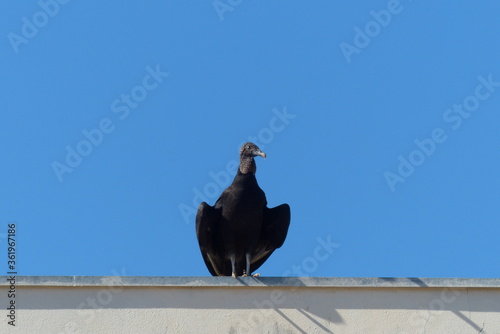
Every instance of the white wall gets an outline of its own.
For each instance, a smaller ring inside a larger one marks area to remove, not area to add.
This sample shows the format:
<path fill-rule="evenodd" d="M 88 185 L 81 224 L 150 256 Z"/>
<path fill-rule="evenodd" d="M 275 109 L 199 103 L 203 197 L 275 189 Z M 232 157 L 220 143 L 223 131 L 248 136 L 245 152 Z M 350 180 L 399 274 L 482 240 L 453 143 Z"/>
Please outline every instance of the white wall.
<path fill-rule="evenodd" d="M 393 333 L 455 333 L 500 333 L 500 280 L 429 279 L 291 278 L 234 279 L 230 278 L 70 277 L 16 277 L 16 327 L 8 325 L 8 284 L 3 276 L 0 288 L 0 333 L 228 333 Z"/>

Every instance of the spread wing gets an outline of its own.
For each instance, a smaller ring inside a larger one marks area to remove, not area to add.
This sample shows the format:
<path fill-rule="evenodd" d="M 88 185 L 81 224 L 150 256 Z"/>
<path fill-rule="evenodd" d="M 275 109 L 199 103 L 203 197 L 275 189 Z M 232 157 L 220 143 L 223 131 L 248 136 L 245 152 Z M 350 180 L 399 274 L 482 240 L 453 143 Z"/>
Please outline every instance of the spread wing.
<path fill-rule="evenodd" d="M 205 202 L 202 202 L 198 209 L 196 217 L 196 232 L 199 245 L 204 261 L 208 269 L 213 276 L 218 276 L 223 275 L 222 269 L 223 267 L 223 256 L 217 246 L 217 239 L 219 222 L 221 217 L 221 209 L 212 207 Z"/>
<path fill-rule="evenodd" d="M 269 257 L 276 249 L 282 246 L 286 238 L 291 218 L 290 208 L 288 204 L 283 204 L 274 208 L 264 208 L 264 219 L 259 242 L 254 255 L 251 261 L 251 272 L 253 272 L 259 268 Z"/>

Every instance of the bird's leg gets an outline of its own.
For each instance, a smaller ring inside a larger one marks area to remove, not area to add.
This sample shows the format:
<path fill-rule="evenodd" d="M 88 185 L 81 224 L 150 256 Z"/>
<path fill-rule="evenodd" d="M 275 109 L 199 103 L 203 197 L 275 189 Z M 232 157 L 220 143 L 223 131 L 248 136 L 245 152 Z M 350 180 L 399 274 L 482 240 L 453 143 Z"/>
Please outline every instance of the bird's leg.
<path fill-rule="evenodd" d="M 235 254 L 231 254 L 230 257 L 231 264 L 232 270 L 232 277 L 235 278 L 236 278 L 235 265 Z"/>
<path fill-rule="evenodd" d="M 247 252 L 245 257 L 246 259 L 246 269 L 243 276 L 246 276 L 250 274 L 250 267 L 251 257 L 251 253 L 249 252 Z"/>

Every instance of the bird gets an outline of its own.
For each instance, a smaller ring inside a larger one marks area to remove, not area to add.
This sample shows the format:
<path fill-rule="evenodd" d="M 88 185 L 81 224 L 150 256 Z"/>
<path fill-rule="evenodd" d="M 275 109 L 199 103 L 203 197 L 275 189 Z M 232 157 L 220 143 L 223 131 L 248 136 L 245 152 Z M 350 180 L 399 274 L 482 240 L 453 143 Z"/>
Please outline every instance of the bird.
<path fill-rule="evenodd" d="M 248 141 L 240 149 L 240 161 L 238 169 L 233 181 L 222 193 L 213 207 L 204 202 L 199 205 L 196 216 L 196 233 L 201 253 L 207 268 L 212 276 L 232 276 L 233 278 L 250 275 L 262 265 L 276 249 L 282 246 L 287 236 L 291 217 L 290 206 L 285 203 L 273 208 L 268 208 L 265 192 L 259 187 L 255 174 L 256 170 L 255 156 L 266 158 L 266 154 L 260 150 L 258 146 Z"/>

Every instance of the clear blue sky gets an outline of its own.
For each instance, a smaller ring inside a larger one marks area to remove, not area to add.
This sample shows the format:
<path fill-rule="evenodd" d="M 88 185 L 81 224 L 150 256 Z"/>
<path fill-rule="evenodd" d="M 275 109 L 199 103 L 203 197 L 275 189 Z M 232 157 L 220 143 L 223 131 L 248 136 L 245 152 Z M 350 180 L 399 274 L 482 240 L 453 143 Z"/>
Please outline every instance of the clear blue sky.
<path fill-rule="evenodd" d="M 5 260 L 5 235 L 9 221 L 17 223 L 17 271 L 23 275 L 140 275 L 189 276 L 208 275 L 196 241 L 193 212 L 202 199 L 212 204 L 229 181 L 240 144 L 252 137 L 269 158 L 257 158 L 257 178 L 271 206 L 289 202 L 293 213 L 287 241 L 259 270 L 262 275 L 472 277 L 498 277 L 500 269 L 500 155 L 500 26 L 498 1 L 372 1 L 367 4 L 349 1 L 276 1 L 262 3 L 244 0 L 198 1 L 101 2 L 33 0 L 0 4 L 0 93 L 1 119 L 0 235 Z"/>

